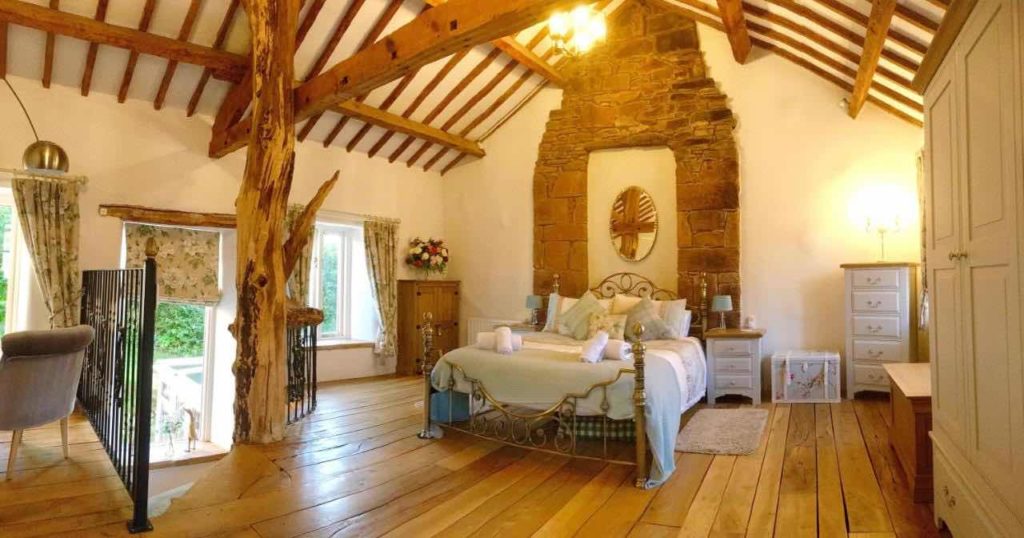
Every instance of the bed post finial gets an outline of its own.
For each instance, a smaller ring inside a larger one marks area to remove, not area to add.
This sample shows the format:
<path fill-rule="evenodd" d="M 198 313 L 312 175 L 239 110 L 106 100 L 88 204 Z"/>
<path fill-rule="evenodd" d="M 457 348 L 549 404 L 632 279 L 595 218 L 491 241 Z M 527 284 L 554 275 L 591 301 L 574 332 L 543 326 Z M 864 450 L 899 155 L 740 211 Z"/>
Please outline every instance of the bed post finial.
<path fill-rule="evenodd" d="M 553 276 L 552 292 L 557 295 L 560 290 L 560 275 L 556 272 Z"/>
<path fill-rule="evenodd" d="M 701 338 L 705 338 L 708 327 L 708 289 L 707 272 L 700 272 L 700 312 Z"/>
<path fill-rule="evenodd" d="M 423 324 L 420 326 L 423 346 L 422 368 L 424 388 L 423 423 L 422 431 L 417 435 L 421 439 L 432 439 L 435 437 L 431 430 L 431 374 L 433 366 L 431 359 L 433 352 L 433 340 L 435 332 L 432 313 L 426 312 L 423 316 Z"/>
<path fill-rule="evenodd" d="M 635 323 L 631 340 L 635 374 L 634 375 L 635 382 L 633 399 L 634 405 L 634 411 L 636 454 L 636 487 L 646 489 L 648 480 L 647 449 L 646 419 L 645 362 L 646 345 L 641 341 L 646 328 L 640 323 Z"/>

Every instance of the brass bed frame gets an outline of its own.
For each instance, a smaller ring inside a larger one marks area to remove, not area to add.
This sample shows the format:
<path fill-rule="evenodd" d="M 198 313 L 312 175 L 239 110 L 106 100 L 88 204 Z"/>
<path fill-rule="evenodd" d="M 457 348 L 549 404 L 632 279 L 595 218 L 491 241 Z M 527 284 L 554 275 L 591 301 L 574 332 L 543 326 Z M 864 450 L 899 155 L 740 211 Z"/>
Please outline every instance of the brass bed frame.
<path fill-rule="evenodd" d="M 594 459 L 637 466 L 635 487 L 646 489 L 649 475 L 648 442 L 646 433 L 645 346 L 641 339 L 644 327 L 638 323 L 634 329 L 638 336 L 631 340 L 633 359 L 632 368 L 621 368 L 613 378 L 591 386 L 578 394 L 567 394 L 558 402 L 543 411 L 522 408 L 502 402 L 495 398 L 480 381 L 467 375 L 461 367 L 452 364 L 446 390 L 448 394 L 448 422 L 438 421 L 438 426 L 511 445 L 579 458 Z M 633 394 L 635 444 L 630 451 L 632 458 L 625 459 L 609 453 L 608 387 L 627 374 L 634 374 L 635 382 Z M 675 300 L 677 293 L 655 286 L 649 279 L 634 273 L 616 273 L 606 278 L 590 291 L 600 298 L 611 298 L 618 293 L 661 300 Z M 600 394 L 601 447 L 600 456 L 580 453 L 577 408 L 578 402 L 596 393 Z M 427 312 L 422 325 L 424 394 L 423 427 L 418 436 L 423 439 L 435 438 L 431 416 L 431 397 L 434 392 L 431 381 L 431 375 L 437 359 L 433 345 L 435 331 L 432 314 Z M 470 385 L 468 420 L 453 422 L 453 398 L 456 372 Z M 700 304 L 694 312 L 691 330 L 703 336 L 707 326 L 707 275 L 700 273 Z M 559 278 L 556 273 L 552 289 L 556 294 L 559 289 Z"/>

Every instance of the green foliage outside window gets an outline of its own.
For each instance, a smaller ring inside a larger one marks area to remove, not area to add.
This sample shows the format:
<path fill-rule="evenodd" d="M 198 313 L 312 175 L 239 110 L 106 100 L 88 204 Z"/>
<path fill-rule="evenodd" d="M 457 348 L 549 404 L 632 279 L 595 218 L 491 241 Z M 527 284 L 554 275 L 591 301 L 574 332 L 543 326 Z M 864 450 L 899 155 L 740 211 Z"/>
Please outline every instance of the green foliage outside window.
<path fill-rule="evenodd" d="M 205 340 L 205 307 L 196 305 L 167 302 L 160 302 L 157 307 L 155 329 L 155 355 L 157 359 L 165 358 L 194 357 L 203 355 Z"/>
<path fill-rule="evenodd" d="M 8 289 L 7 268 L 11 261 L 8 251 L 12 249 L 14 245 L 5 244 L 7 234 L 11 226 L 12 210 L 12 206 L 0 206 L 0 256 L 4 257 L 0 263 L 0 335 L 5 334 L 6 320 L 7 294 Z"/>
<path fill-rule="evenodd" d="M 324 313 L 324 319 L 321 330 L 326 333 L 335 333 L 339 330 L 337 308 L 338 300 L 339 241 L 324 240 L 322 244 L 321 253 L 321 307 Z"/>

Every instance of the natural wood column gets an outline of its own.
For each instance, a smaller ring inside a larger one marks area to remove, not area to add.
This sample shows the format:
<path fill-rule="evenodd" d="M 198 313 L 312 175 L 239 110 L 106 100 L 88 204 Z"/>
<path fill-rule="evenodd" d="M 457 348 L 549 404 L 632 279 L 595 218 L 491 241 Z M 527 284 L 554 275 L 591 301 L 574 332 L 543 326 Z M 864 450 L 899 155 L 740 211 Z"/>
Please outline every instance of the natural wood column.
<path fill-rule="evenodd" d="M 252 40 L 253 128 L 250 135 L 245 173 L 236 203 L 238 243 L 237 283 L 238 301 L 236 322 L 237 354 L 233 369 L 236 379 L 235 421 L 234 438 L 235 443 L 266 443 L 282 439 L 286 422 L 286 375 L 285 354 L 286 311 L 283 242 L 287 201 L 293 175 L 295 135 L 293 95 L 292 91 L 294 46 L 297 13 L 295 2 L 287 0 L 245 0 Z"/>

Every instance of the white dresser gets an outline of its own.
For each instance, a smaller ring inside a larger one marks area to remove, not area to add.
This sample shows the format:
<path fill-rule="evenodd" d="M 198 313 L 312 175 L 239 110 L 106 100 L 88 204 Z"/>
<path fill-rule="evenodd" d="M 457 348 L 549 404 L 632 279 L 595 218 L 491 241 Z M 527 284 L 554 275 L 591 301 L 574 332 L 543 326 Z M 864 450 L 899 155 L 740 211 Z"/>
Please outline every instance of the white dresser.
<path fill-rule="evenodd" d="M 885 363 L 917 361 L 917 263 L 868 263 L 841 265 L 845 272 L 845 302 L 847 398 L 853 398 L 858 391 L 890 392 L 889 379 L 883 367 Z"/>

